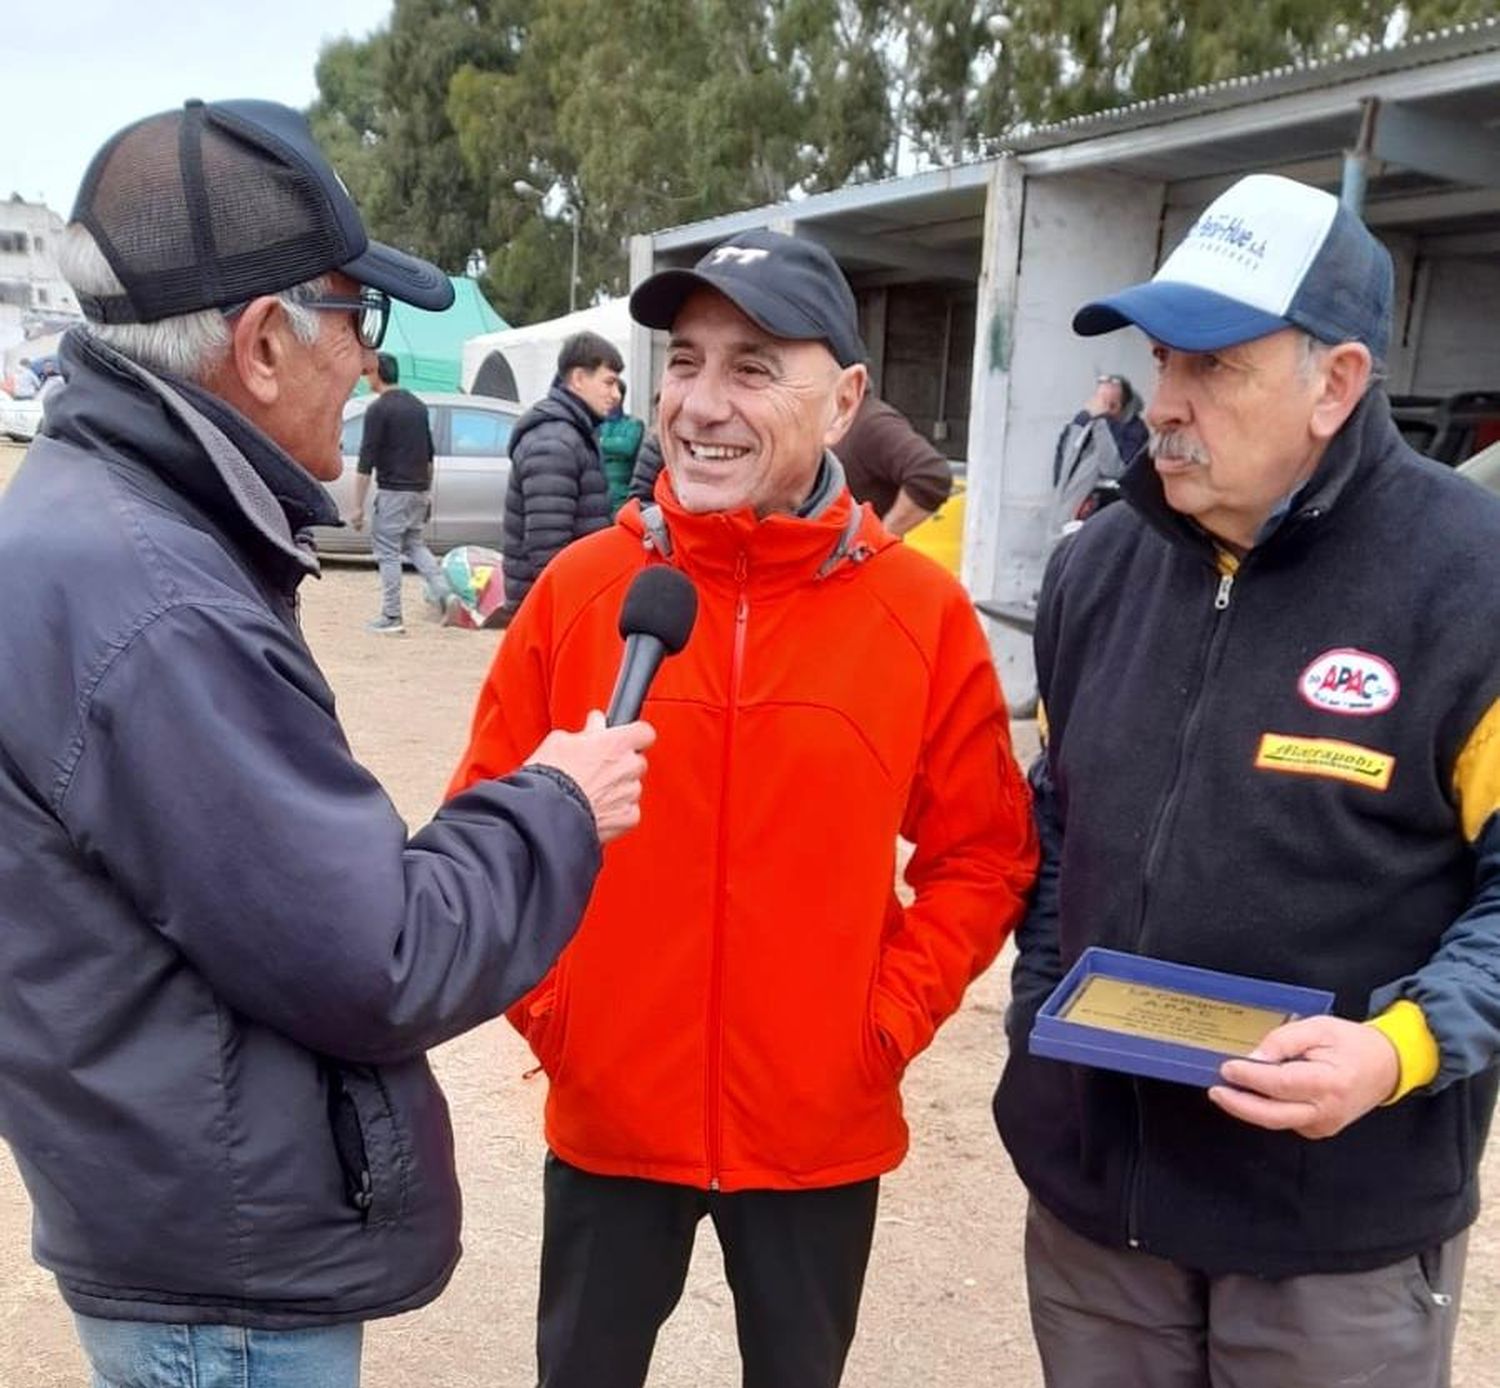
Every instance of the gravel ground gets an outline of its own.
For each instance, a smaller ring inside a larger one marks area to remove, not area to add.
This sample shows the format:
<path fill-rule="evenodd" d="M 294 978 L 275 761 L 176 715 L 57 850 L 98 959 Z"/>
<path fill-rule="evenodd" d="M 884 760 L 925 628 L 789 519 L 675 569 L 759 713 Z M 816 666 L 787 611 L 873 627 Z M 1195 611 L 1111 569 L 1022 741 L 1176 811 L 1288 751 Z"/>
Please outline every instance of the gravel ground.
<path fill-rule="evenodd" d="M 989 1097 L 1003 1057 L 999 1020 L 1004 1003 L 1007 956 L 972 988 L 965 1005 L 908 1073 L 904 1091 L 914 1140 L 908 1162 L 885 1182 L 860 1328 L 844 1379 L 849 1388 L 963 1388 L 984 1384 L 1034 1388 L 1041 1383 L 1026 1322 L 1020 1252 L 1025 1195 L 1003 1157 L 989 1117 Z M 466 1203 L 466 1255 L 447 1294 L 421 1312 L 374 1324 L 366 1340 L 366 1388 L 522 1388 L 533 1383 L 532 1320 L 540 1228 L 540 1115 L 544 1080 L 528 1077 L 530 1054 L 504 1024 L 491 1024 L 439 1050 L 434 1061 L 452 1103 Z M 332 566 L 321 581 L 304 585 L 307 635 L 338 694 L 340 713 L 357 755 L 382 779 L 400 813 L 415 827 L 430 814 L 465 740 L 469 711 L 498 637 L 410 622 L 406 638 L 378 637 L 361 628 L 377 606 L 377 578 L 369 568 Z M 29 1207 L 6 1151 L 0 1148 L 0 1388 L 77 1388 L 86 1381 L 66 1314 L 50 1281 L 28 1256 Z M 731 1300 L 711 1233 L 700 1238 L 684 1300 L 662 1334 L 650 1382 L 652 1388 L 695 1388 L 738 1383 Z M 1473 1239 L 1455 1379 L 1464 1388 L 1499 1388 L 1500 1241 L 1487 1214 Z M 7 480 L 20 452 L 0 443 L 0 487 Z M 1016 724 L 1017 748 L 1035 748 L 1034 726 Z M 415 580 L 408 580 L 407 618 L 422 612 Z"/>

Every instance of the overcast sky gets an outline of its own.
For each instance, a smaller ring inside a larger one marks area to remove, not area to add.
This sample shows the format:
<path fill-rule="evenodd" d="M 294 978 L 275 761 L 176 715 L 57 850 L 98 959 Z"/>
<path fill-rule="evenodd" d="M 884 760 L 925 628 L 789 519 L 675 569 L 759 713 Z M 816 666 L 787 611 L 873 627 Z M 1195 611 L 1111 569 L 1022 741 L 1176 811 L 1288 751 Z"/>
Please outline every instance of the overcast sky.
<path fill-rule="evenodd" d="M 205 0 L 0 0 L 0 199 L 18 191 L 27 200 L 44 202 L 66 219 L 87 161 L 109 135 L 134 119 L 182 104 L 187 99 L 267 98 L 304 108 L 315 96 L 314 66 L 323 41 L 345 35 L 364 36 L 388 20 L 392 0 L 255 0 L 255 4 Z"/>

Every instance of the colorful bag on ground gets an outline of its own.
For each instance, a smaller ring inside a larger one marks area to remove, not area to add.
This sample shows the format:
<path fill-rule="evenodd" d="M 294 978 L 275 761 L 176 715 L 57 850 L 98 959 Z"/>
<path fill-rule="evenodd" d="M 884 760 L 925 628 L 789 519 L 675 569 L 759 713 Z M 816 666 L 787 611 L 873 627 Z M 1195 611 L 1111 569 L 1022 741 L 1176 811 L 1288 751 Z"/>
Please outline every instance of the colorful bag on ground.
<path fill-rule="evenodd" d="M 504 618 L 503 556 L 497 551 L 482 546 L 461 546 L 449 551 L 442 560 L 442 570 L 458 601 L 449 604 L 443 624 L 472 630 L 501 625 Z"/>

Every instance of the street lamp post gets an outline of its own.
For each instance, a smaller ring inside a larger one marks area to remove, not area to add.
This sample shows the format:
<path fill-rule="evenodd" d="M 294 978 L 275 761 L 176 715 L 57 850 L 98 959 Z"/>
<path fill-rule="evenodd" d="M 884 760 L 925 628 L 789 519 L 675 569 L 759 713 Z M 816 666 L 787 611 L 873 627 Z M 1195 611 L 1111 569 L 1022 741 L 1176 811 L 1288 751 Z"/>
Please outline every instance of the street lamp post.
<path fill-rule="evenodd" d="M 581 209 L 577 203 L 564 195 L 563 204 L 571 222 L 571 262 L 569 284 L 569 313 L 576 311 L 579 271 Z M 543 207 L 548 196 L 524 179 L 516 179 L 512 185 L 514 191 L 524 197 L 536 200 Z"/>
<path fill-rule="evenodd" d="M 575 311 L 579 276 L 579 247 L 581 215 L 578 206 L 569 203 L 572 225 L 572 248 L 569 293 L 569 313 Z"/>

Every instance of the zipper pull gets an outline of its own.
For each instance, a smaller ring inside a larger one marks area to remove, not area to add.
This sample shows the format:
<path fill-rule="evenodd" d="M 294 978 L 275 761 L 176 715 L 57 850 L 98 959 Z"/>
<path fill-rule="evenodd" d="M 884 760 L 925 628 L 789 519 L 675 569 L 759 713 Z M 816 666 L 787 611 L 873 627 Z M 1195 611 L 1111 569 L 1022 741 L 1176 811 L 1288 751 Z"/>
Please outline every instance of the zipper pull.
<path fill-rule="evenodd" d="M 1214 602 L 1214 611 L 1223 611 L 1229 606 L 1231 592 L 1234 582 L 1234 574 L 1223 574 L 1220 578 Z"/>

